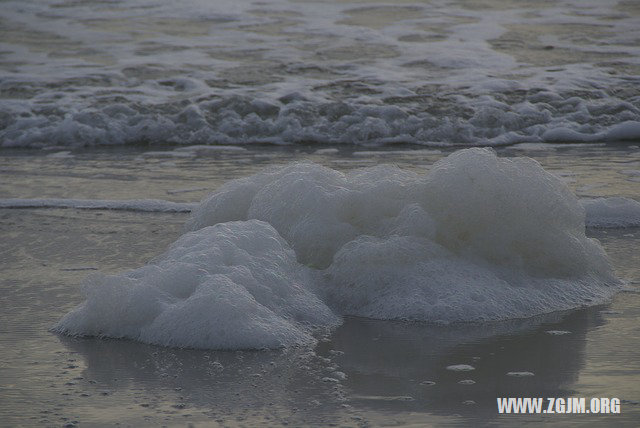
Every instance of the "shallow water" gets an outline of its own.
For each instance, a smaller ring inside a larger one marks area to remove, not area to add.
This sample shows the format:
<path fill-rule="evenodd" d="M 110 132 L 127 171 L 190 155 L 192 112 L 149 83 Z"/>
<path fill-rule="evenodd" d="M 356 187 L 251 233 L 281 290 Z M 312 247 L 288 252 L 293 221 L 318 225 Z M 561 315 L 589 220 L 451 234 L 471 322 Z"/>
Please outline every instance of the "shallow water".
<path fill-rule="evenodd" d="M 25 147 L 160 144 L 334 143 L 368 145 L 411 143 L 432 146 L 467 145 L 505 145 L 521 142 L 593 141 L 638 139 L 640 135 L 640 49 L 640 13 L 634 1 L 507 1 L 425 0 L 389 2 L 355 0 L 189 1 L 170 3 L 153 0 L 79 2 L 75 0 L 7 0 L 0 11 L 0 147 Z"/>
<path fill-rule="evenodd" d="M 638 328 L 640 269 L 637 262 L 640 218 L 640 9 L 634 1 L 404 0 L 400 2 L 369 0 L 180 1 L 136 0 L 5 0 L 0 3 L 0 405 L 0 425 L 282 425 L 423 425 L 508 426 L 525 423 L 637 426 L 640 416 L 640 336 Z M 521 320 L 443 325 L 374 320 L 346 316 L 338 328 L 314 332 L 318 345 L 267 351 L 180 350 L 123 340 L 65 337 L 49 331 L 60 319 L 85 299 L 81 284 L 91 273 L 117 274 L 146 265 L 183 234 L 190 211 L 201 199 L 230 180 L 253 175 L 265 168 L 306 159 L 342 172 L 387 163 L 422 174 L 456 147 L 495 146 L 501 156 L 531 156 L 566 183 L 586 210 L 587 235 L 601 241 L 618 276 L 630 287 L 605 304 Z M 495 396 L 618 397 L 622 400 L 622 415 L 497 415 Z M 460 364 L 475 367 L 470 372 L 446 369 Z"/>
<path fill-rule="evenodd" d="M 600 240 L 611 259 L 617 273 L 631 288 L 616 295 L 609 304 L 521 320 L 501 322 L 440 325 L 346 318 L 344 324 L 322 337 L 317 347 L 269 351 L 202 351 L 165 348 L 121 340 L 64 337 L 48 332 L 54 323 L 84 299 L 79 285 L 86 275 L 96 271 L 114 273 L 140 266 L 158 255 L 181 234 L 188 214 L 73 208 L 1 208 L 2 301 L 0 351 L 2 387 L 0 417 L 7 425 L 57 425 L 76 421 L 80 424 L 197 424 L 246 425 L 266 424 L 425 425 L 505 425 L 543 421 L 548 424 L 635 425 L 640 417 L 640 337 L 638 328 L 640 271 L 637 264 L 638 228 L 614 229 L 587 229 L 588 235 Z M 184 157 L 185 151 L 169 147 L 161 153 L 138 149 L 34 153 L 3 151 L 0 158 L 0 198 L 161 199 L 176 202 L 195 202 L 230 179 L 250 175 L 265 166 L 309 159 L 342 171 L 384 162 L 420 172 L 447 152 L 428 152 L 399 147 L 385 153 L 342 148 L 318 152 L 318 147 L 304 146 L 286 149 L 258 148 L 245 151 L 219 151 Z M 640 169 L 640 152 L 634 146 L 517 146 L 499 151 L 501 156 L 530 155 L 564 179 L 580 198 L 620 196 L 637 199 L 639 182 L 627 172 Z M 622 415 L 497 415 L 495 396 L 594 397 L 619 397 L 622 401 Z M 472 365 L 474 371 L 453 371 L 446 368 L 458 364 Z M 509 372 L 533 372 L 533 377 L 507 376 Z"/>

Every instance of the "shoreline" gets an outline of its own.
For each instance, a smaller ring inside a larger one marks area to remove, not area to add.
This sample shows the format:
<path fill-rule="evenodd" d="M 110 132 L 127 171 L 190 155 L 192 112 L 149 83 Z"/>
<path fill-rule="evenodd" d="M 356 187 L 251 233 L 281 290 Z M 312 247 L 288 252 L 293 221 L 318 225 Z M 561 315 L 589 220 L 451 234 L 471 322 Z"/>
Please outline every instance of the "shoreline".
<path fill-rule="evenodd" d="M 52 208 L 45 210 L 0 210 L 4 237 L 2 253 L 8 256 L 1 278 L 6 311 L 1 316 L 6 329 L 1 336 L 5 400 L 0 413 L 6 423 L 47 425 L 71 423 L 86 424 L 193 424 L 247 425 L 278 424 L 322 426 L 333 423 L 359 426 L 395 423 L 463 425 L 489 423 L 502 426 L 541 420 L 550 425 L 567 423 L 569 416 L 541 415 L 498 416 L 494 401 L 497 390 L 518 396 L 550 396 L 621 397 L 622 415 L 575 415 L 573 421 L 631 425 L 640 417 L 638 363 L 640 346 L 629 338 L 637 334 L 640 275 L 634 257 L 640 237 L 638 229 L 592 229 L 588 235 L 602 241 L 620 277 L 630 282 L 632 290 L 617 294 L 608 305 L 553 314 L 547 322 L 521 321 L 523 329 L 487 330 L 488 325 L 440 326 L 349 318 L 313 350 L 296 349 L 248 352 L 218 352 L 165 348 L 127 341 L 63 337 L 48 332 L 52 324 L 82 300 L 80 284 L 91 271 L 114 273 L 141 265 L 154 258 L 181 234 L 187 217 L 186 213 L 150 213 Z M 628 169 L 629 162 L 621 163 L 606 149 L 607 164 L 591 158 L 546 151 L 539 158 L 546 166 L 575 181 L 569 184 L 592 196 L 631 195 L 638 184 L 615 171 Z M 40 189 L 50 195 L 80 191 L 92 182 L 94 195 L 114 192 L 111 186 L 125 169 L 130 179 L 129 160 L 118 155 L 111 159 L 89 156 L 84 159 L 47 161 L 48 186 Z M 167 190 L 204 187 L 213 163 L 220 163 L 223 176 L 230 159 L 224 157 L 193 159 L 171 166 L 172 181 L 154 180 L 168 172 L 163 168 L 140 173 L 129 193 L 138 189 L 188 200 L 203 190 L 169 195 Z M 8 163 L 4 156 L 6 188 L 27 194 L 36 192 L 39 156 L 35 158 L 34 182 L 22 184 L 21 163 Z M 347 159 L 328 153 L 322 161 L 333 165 L 366 166 L 370 158 Z M 422 160 L 396 155 L 389 159 L 419 171 Z M 465 363 L 477 368 L 473 373 L 450 372 L 445 367 Z M 101 177 L 83 174 L 86 162 L 101 168 Z M 534 372 L 534 377 L 507 377 L 510 372 Z M 567 335 L 552 335 L 546 331 L 572 331 Z M 292 154 L 275 160 L 286 161 L 301 155 Z M 213 178 L 212 183 L 226 181 L 228 177 Z M 473 385 L 457 383 L 467 379 L 475 380 Z M 247 164 L 250 171 L 263 164 Z M 238 173 L 238 163 L 236 159 L 231 163 Z"/>

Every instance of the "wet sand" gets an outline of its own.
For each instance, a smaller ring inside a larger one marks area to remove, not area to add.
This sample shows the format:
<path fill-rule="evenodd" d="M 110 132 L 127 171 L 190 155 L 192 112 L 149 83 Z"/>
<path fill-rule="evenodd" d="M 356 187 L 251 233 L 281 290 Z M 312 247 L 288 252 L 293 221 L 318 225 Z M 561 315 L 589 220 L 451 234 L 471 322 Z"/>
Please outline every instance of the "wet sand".
<path fill-rule="evenodd" d="M 94 271 L 113 273 L 142 265 L 160 253 L 182 233 L 182 226 L 189 214 L 67 209 L 1 209 L 0 293 L 0 418 L 6 426 L 27 425 L 56 426 L 70 424 L 85 426 L 190 425 L 320 425 L 361 426 L 402 425 L 509 426 L 526 423 L 557 425 L 636 426 L 640 416 L 640 330 L 636 321 L 640 312 L 640 271 L 637 264 L 639 228 L 586 231 L 602 242 L 620 278 L 629 282 L 631 290 L 618 294 L 610 304 L 523 320 L 446 326 L 346 318 L 343 325 L 322 337 L 315 349 L 228 352 L 171 349 L 122 340 L 66 337 L 49 332 L 50 327 L 83 299 L 81 281 Z M 111 199 L 154 198 L 193 203 L 229 179 L 250 174 L 265 165 L 307 158 L 342 170 L 381 162 L 379 153 L 358 154 L 341 150 L 318 153 L 312 147 L 295 150 L 263 149 L 196 157 L 177 157 L 172 149 L 153 154 L 139 149 L 92 152 L 78 151 L 54 158 L 28 152 L 5 152 L 0 159 L 2 198 L 30 198 L 43 197 Z M 639 151 L 628 147 L 606 146 L 596 147 L 505 149 L 500 155 L 529 155 L 537 159 L 549 170 L 563 176 L 578 196 L 637 196 L 639 183 L 623 171 L 640 169 Z M 619 397 L 622 410 L 620 415 L 497 415 L 496 397 Z M 445 154 L 434 152 L 415 155 L 399 152 L 385 155 L 384 161 L 417 170 Z M 475 370 L 455 371 L 446 368 L 458 364 L 471 365 Z M 509 376 L 508 372 L 531 372 L 534 376 Z"/>

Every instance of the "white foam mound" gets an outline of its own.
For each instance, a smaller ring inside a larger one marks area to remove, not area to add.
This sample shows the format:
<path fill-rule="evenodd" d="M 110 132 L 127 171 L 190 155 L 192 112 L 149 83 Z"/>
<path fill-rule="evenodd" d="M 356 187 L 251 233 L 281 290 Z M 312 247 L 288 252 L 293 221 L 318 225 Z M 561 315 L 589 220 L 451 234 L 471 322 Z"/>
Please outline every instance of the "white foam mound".
<path fill-rule="evenodd" d="M 149 265 L 118 276 L 97 275 L 88 278 L 85 285 L 86 301 L 67 315 L 56 325 L 55 330 L 69 334 L 128 338 L 145 342 L 169 346 L 218 349 L 267 348 L 313 343 L 312 331 L 315 326 L 331 326 L 338 323 L 338 319 L 325 304 L 304 287 L 308 285 L 308 270 L 296 262 L 294 252 L 270 225 L 259 221 L 222 223 L 183 235 L 165 254 Z"/>
<path fill-rule="evenodd" d="M 640 227 L 640 202 L 632 199 L 617 197 L 612 197 L 608 198 L 598 198 L 581 201 L 586 213 L 586 224 L 588 227 L 601 228 L 617 228 Z"/>
<path fill-rule="evenodd" d="M 419 175 L 390 166 L 379 166 L 345 174 L 313 164 L 294 164 L 228 183 L 210 196 L 193 213 L 188 227 L 195 229 L 230 220 L 260 219 L 271 224 L 294 249 L 300 262 L 317 270 L 317 282 L 325 300 L 338 313 L 386 319 L 405 319 L 446 322 L 507 319 L 566 309 L 603 300 L 610 296 L 616 283 L 606 256 L 598 242 L 585 236 L 585 213 L 581 205 L 565 184 L 528 158 L 501 159 L 492 150 L 475 148 L 457 152 L 436 163 L 427 175 Z"/>
<path fill-rule="evenodd" d="M 425 176 L 388 166 L 378 166 L 345 174 L 315 164 L 296 163 L 228 183 L 205 199 L 193 212 L 187 226 L 192 231 L 178 240 L 165 255 L 150 265 L 116 277 L 99 277 L 87 281 L 88 301 L 64 318 L 56 328 L 67 333 L 126 337 L 167 345 L 218 348 L 250 348 L 312 343 L 313 326 L 333 326 L 338 320 L 332 313 L 384 319 L 405 319 L 446 323 L 519 318 L 606 301 L 619 287 L 600 243 L 585 236 L 585 210 L 561 180 L 544 171 L 538 163 L 528 158 L 500 159 L 492 150 L 475 148 L 457 152 L 437 162 Z"/>

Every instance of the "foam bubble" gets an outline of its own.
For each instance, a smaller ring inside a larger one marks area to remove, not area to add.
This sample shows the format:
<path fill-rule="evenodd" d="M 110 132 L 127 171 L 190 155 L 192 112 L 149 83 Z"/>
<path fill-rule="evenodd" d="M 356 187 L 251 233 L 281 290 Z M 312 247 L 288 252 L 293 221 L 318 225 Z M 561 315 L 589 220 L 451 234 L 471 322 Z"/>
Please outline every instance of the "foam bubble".
<path fill-rule="evenodd" d="M 425 175 L 383 165 L 345 173 L 310 163 L 299 163 L 268 169 L 258 174 L 227 183 L 203 200 L 193 211 L 187 227 L 191 231 L 176 242 L 162 258 L 144 267 L 116 277 L 97 277 L 88 281 L 88 301 L 59 324 L 58 329 L 69 333 L 128 337 L 161 344 L 220 348 L 273 346 L 313 342 L 311 325 L 329 327 L 339 321 L 332 313 L 382 319 L 397 319 L 448 323 L 521 318 L 603 302 L 620 288 L 600 243 L 585 236 L 585 213 L 582 206 L 561 180 L 543 170 L 537 162 L 527 158 L 501 159 L 490 149 L 467 149 L 436 162 Z"/>
<path fill-rule="evenodd" d="M 169 346 L 223 349 L 274 347 L 315 343 L 311 334 L 314 326 L 333 326 L 339 319 L 313 294 L 305 288 L 308 272 L 296 262 L 294 252 L 269 224 L 255 220 L 246 222 L 233 222 L 212 226 L 184 235 L 170 247 L 168 251 L 153 263 L 141 268 L 116 276 L 96 275 L 88 278 L 85 284 L 86 301 L 67 315 L 55 326 L 55 330 L 68 334 L 132 338 L 145 342 Z"/>
<path fill-rule="evenodd" d="M 550 335 L 558 336 L 570 334 L 572 333 L 570 331 L 562 330 L 550 330 L 545 332 L 546 333 Z"/>
<path fill-rule="evenodd" d="M 526 371 L 521 371 L 519 372 L 509 372 L 506 374 L 507 376 L 516 377 L 530 377 L 534 376 L 534 373 Z"/>
<path fill-rule="evenodd" d="M 42 0 L 27 7 L 20 0 L 3 0 L 3 21 L 8 32 L 1 45 L 6 66 L 0 84 L 0 147 L 34 147 L 144 144 L 235 145 L 250 143 L 334 143 L 372 145 L 399 142 L 432 145 L 498 145 L 529 142 L 637 139 L 640 134 L 640 111 L 638 107 L 637 17 L 632 13 L 622 13 L 615 1 L 584 11 L 584 4 L 572 0 L 518 4 L 510 1 L 508 7 L 475 8 L 464 2 L 438 2 L 436 14 L 421 6 L 368 6 L 356 9 L 351 2 L 304 1 L 303 7 L 287 0 L 272 0 L 265 4 L 233 0 L 171 2 L 143 0 L 105 11 L 101 2 L 65 2 Z M 181 154 L 185 156 L 213 154 L 203 149 Z M 51 40 L 64 41 L 64 52 Z"/>
<path fill-rule="evenodd" d="M 586 226 L 596 228 L 617 228 L 640 227 L 640 202 L 632 199 L 620 197 L 610 197 L 608 198 L 599 198 L 584 200 L 580 201 L 586 212 Z"/>
<path fill-rule="evenodd" d="M 292 144 L 309 142 L 369 146 L 407 143 L 433 147 L 464 146 L 501 146 L 522 143 L 552 143 L 636 140 L 640 137 L 640 125 L 638 109 L 621 101 L 613 112 L 599 112 L 587 99 L 571 105 L 570 97 L 550 104 L 525 101 L 517 104 L 490 103 L 471 95 L 464 99 L 464 106 L 456 104 L 461 101 L 449 100 L 437 109 L 453 111 L 451 116 L 434 115 L 411 105 L 411 96 L 402 106 L 374 105 L 364 102 L 345 101 L 303 100 L 284 105 L 279 100 L 250 98 L 246 96 L 231 95 L 221 101 L 195 101 L 186 107 L 182 101 L 175 103 L 169 102 L 152 110 L 131 99 L 127 115 L 113 114 L 113 106 L 87 107 L 84 113 L 70 112 L 63 116 L 42 114 L 39 109 L 9 107 L 0 132 L 0 147 L 21 147 L 125 145 L 142 143 L 190 145 L 186 151 L 153 152 L 154 156 L 180 157 L 184 158 L 242 151 L 240 146 L 253 143 L 268 144 Z M 360 156 L 372 156 L 375 152 L 355 152 Z M 471 118 L 462 117 L 465 110 L 471 110 Z M 65 108 L 74 110 L 76 105 Z"/>
<path fill-rule="evenodd" d="M 193 213 L 189 226 L 193 229 L 231 219 L 256 218 L 272 224 L 291 245 L 301 263 L 320 269 L 321 292 L 339 313 L 376 318 L 410 319 L 448 322 L 521 317 L 573 307 L 604 299 L 612 293 L 607 284 L 615 283 L 607 258 L 598 243 L 584 235 L 584 211 L 575 197 L 560 180 L 544 171 L 538 163 L 529 159 L 499 159 L 488 149 L 470 149 L 455 153 L 436 163 L 426 175 L 419 175 L 390 166 L 379 166 L 344 174 L 313 164 L 295 164 L 229 183 L 206 199 Z"/>
<path fill-rule="evenodd" d="M 451 365 L 446 367 L 447 370 L 454 371 L 472 371 L 476 369 L 473 366 L 464 364 L 459 364 L 457 365 Z"/>

